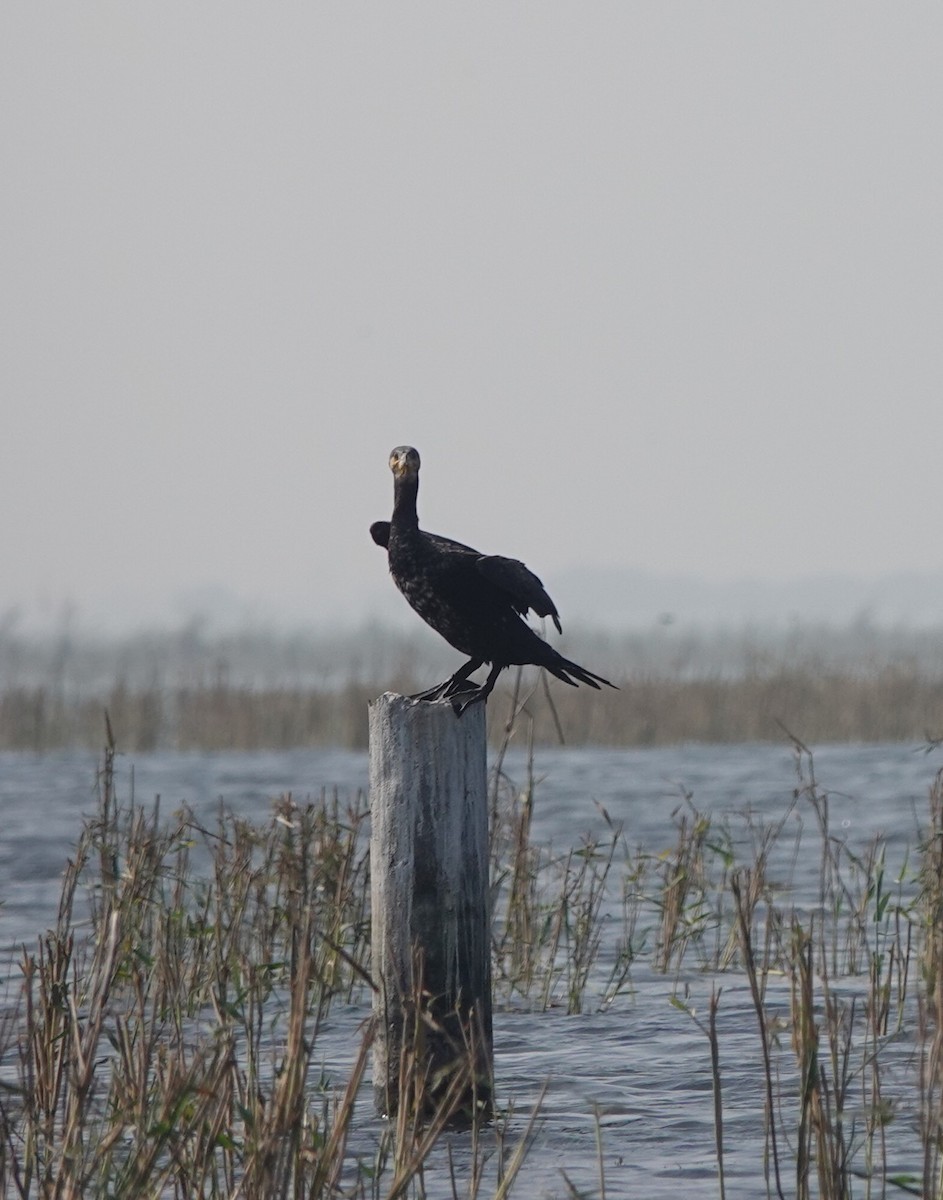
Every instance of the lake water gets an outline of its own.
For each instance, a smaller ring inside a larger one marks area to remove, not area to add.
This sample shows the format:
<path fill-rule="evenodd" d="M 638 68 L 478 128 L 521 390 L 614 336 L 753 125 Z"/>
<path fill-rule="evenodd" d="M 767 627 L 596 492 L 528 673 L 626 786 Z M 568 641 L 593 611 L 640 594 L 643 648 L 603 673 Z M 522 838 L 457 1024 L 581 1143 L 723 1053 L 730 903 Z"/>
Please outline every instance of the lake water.
<path fill-rule="evenodd" d="M 607 1008 L 590 1002 L 584 1015 L 499 1009 L 495 1014 L 495 1068 L 499 1103 L 513 1105 L 512 1136 L 520 1132 L 544 1084 L 547 1089 L 525 1175 L 511 1194 L 526 1197 L 567 1196 L 563 1170 L 577 1187 L 598 1195 L 596 1116 L 600 1124 L 607 1197 L 717 1196 L 710 1062 L 706 1036 L 670 999 L 679 990 L 702 1016 L 715 980 L 723 987 L 718 1023 L 723 1081 L 727 1196 L 752 1200 L 767 1193 L 763 1175 L 763 1097 L 759 1043 L 749 990 L 742 973 L 717 977 L 686 963 L 682 976 L 658 974 L 642 962 L 632 971 L 632 986 Z M 566 848 L 607 830 L 600 808 L 624 828 L 627 841 L 657 855 L 675 844 L 674 814 L 688 794 L 696 808 L 740 827 L 744 810 L 773 822 L 791 809 L 797 777 L 794 755 L 788 745 L 662 747 L 653 750 L 539 749 L 533 840 Z M 10 955 L 55 921 L 59 879 L 84 815 L 96 810 L 96 758 L 76 752 L 45 755 L 0 754 L 0 944 L 9 988 L 16 985 Z M 165 813 L 185 802 L 204 816 L 215 810 L 221 798 L 236 812 L 264 818 L 274 797 L 290 791 L 298 801 L 335 786 L 342 792 L 367 788 L 366 754 L 312 749 L 285 753 L 140 755 L 116 762 L 119 797 L 146 802 L 159 795 Z M 828 790 L 831 831 L 862 851 L 877 834 L 886 838 L 889 879 L 914 849 L 941 754 L 906 745 L 817 747 L 814 772 L 822 789 Z M 333 1008 L 320 1042 L 325 1072 L 342 1081 L 356 1050 L 356 1029 L 367 1007 Z M 783 863 L 798 903 L 814 906 L 818 859 L 811 840 L 793 841 L 789 861 Z M 902 1109 L 888 1129 L 888 1161 L 893 1170 L 917 1171 L 916 1114 Z M 352 1148 L 368 1155 L 381 1127 L 365 1102 Z M 431 1161 L 427 1184 L 429 1196 L 450 1195 L 443 1154 Z M 767 1003 L 788 1008 L 787 984 L 770 980 Z M 523 782 L 527 766 L 521 754 L 510 753 L 504 771 Z M 459 1172 L 468 1146 L 458 1133 L 452 1137 L 453 1159 Z M 912 1069 L 912 1042 L 900 1045 L 901 1071 Z M 795 806 L 789 821 L 812 828 L 812 815 Z"/>

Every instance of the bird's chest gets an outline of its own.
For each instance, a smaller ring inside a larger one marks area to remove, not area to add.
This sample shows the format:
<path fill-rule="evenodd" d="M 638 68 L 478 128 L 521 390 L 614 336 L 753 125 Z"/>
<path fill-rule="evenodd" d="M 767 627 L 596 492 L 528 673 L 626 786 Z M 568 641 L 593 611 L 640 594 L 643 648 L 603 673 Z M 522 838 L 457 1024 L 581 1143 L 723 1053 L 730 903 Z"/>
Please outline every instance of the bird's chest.
<path fill-rule="evenodd" d="M 423 546 L 402 545 L 391 539 L 389 550 L 389 564 L 392 577 L 397 586 L 414 607 L 431 603 L 437 597 L 454 594 L 456 582 L 447 562 L 443 562 L 439 556 L 425 552 Z"/>
<path fill-rule="evenodd" d="M 457 648 L 470 653 L 467 648 L 469 623 L 473 618 L 475 607 L 475 597 L 468 584 L 468 572 L 465 564 L 451 562 L 448 557 L 424 552 L 423 546 L 398 545 L 395 539 L 391 539 L 389 550 L 389 565 L 394 582 L 412 607 L 425 621 Z"/>

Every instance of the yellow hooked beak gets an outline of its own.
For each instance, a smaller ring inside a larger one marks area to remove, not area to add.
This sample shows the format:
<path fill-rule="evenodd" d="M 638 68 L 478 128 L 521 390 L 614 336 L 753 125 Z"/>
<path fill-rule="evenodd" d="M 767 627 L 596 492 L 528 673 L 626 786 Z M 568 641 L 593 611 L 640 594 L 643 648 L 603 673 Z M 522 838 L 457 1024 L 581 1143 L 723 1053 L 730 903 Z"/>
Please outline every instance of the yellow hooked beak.
<path fill-rule="evenodd" d="M 418 473 L 420 462 L 419 453 L 411 446 L 398 446 L 391 452 L 389 460 L 390 469 L 396 477 L 402 477 Z"/>

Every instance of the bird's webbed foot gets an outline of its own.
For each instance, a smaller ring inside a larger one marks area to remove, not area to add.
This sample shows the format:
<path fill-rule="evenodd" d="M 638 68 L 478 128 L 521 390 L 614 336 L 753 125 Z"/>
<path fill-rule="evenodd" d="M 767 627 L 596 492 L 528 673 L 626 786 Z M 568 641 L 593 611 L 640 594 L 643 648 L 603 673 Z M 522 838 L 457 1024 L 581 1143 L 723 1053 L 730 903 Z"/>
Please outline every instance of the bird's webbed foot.
<path fill-rule="evenodd" d="M 450 694 L 452 707 L 457 717 L 461 717 L 465 710 L 475 703 L 486 699 L 488 693 L 484 687 L 466 683 Z"/>
<path fill-rule="evenodd" d="M 416 694 L 412 694 L 407 698 L 413 701 L 433 701 L 438 699 L 444 694 L 445 690 L 451 682 L 451 678 L 431 688 Z"/>
<path fill-rule="evenodd" d="M 478 685 L 469 682 L 468 677 L 483 664 L 480 660 L 471 659 L 465 664 L 448 679 L 439 685 L 410 697 L 413 701 L 435 701 L 441 699 L 446 699 L 465 694 L 471 690 L 478 692 Z"/>
<path fill-rule="evenodd" d="M 410 696 L 409 699 L 416 701 L 433 702 L 440 699 L 449 699 L 472 692 L 477 693 L 480 689 L 479 685 L 475 684 L 464 678 L 460 679 L 450 677 L 449 679 L 432 688 Z"/>
<path fill-rule="evenodd" d="M 461 717 L 465 710 L 473 704 L 486 701 L 493 689 L 499 673 L 503 668 L 503 664 L 499 663 L 493 666 L 486 681 L 483 685 L 474 687 L 473 691 L 466 695 L 464 689 L 461 694 L 454 692 L 450 693 L 452 700 L 452 705 L 457 717 Z"/>

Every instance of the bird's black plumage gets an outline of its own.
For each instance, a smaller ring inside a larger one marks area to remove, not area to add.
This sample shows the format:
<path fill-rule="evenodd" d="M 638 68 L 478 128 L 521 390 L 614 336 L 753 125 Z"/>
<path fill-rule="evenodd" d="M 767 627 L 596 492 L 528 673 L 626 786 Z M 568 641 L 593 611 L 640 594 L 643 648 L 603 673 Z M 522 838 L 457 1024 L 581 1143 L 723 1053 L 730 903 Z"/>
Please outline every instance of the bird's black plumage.
<path fill-rule="evenodd" d="M 452 698 L 458 712 L 490 693 L 501 670 L 511 665 L 530 664 L 541 666 L 568 684 L 616 685 L 563 657 L 535 633 L 522 618 L 532 609 L 538 616 L 549 616 L 562 633 L 558 612 L 538 577 L 519 560 L 483 554 L 460 542 L 420 530 L 416 506 L 420 460 L 416 449 L 403 445 L 391 451 L 390 466 L 394 476 L 394 508 L 391 522 L 376 521 L 369 529 L 374 542 L 387 549 L 390 570 L 395 583 L 415 611 L 450 644 L 468 656 L 468 662 L 443 683 L 416 697 L 422 699 Z M 485 684 L 477 688 L 467 682 L 469 676 L 486 662 L 493 666 Z"/>

